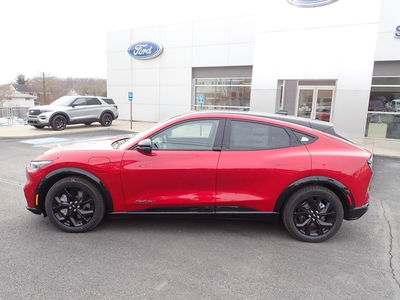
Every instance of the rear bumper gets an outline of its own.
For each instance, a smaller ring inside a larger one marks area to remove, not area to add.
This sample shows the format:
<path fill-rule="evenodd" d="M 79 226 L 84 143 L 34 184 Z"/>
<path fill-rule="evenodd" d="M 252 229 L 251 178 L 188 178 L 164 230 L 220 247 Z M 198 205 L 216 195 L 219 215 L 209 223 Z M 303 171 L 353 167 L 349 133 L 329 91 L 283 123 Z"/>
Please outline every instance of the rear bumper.
<path fill-rule="evenodd" d="M 369 206 L 368 202 L 366 205 L 359 207 L 350 209 L 347 220 L 356 220 L 363 216 L 368 210 Z"/>

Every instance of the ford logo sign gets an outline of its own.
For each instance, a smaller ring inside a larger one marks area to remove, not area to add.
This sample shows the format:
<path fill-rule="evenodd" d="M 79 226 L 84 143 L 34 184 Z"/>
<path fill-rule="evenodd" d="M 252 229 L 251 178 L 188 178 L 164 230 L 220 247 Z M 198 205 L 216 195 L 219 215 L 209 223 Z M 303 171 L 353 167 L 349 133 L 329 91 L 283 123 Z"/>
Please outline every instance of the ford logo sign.
<path fill-rule="evenodd" d="M 163 49 L 162 45 L 156 42 L 152 41 L 141 41 L 133 44 L 128 48 L 128 52 L 133 58 L 138 59 L 144 60 L 145 59 L 150 59 L 154 58 L 158 56 L 162 53 Z"/>
<path fill-rule="evenodd" d="M 394 35 L 396 39 L 397 38 L 400 39 L 400 25 L 396 27 L 396 30 Z"/>
<path fill-rule="evenodd" d="M 338 0 L 288 0 L 289 3 L 295 6 L 300 7 L 314 7 L 326 5 L 330 4 L 337 1 Z"/>

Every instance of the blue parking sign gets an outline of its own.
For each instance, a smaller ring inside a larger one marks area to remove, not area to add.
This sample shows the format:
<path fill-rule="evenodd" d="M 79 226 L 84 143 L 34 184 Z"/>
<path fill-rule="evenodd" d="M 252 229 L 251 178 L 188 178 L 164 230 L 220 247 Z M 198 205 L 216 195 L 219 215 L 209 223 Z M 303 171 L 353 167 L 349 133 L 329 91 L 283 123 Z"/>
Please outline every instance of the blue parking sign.
<path fill-rule="evenodd" d="M 128 92 L 128 97 L 129 101 L 133 101 L 133 92 Z"/>
<path fill-rule="evenodd" d="M 198 94 L 198 103 L 199 105 L 203 105 L 204 103 L 205 95 L 203 94 Z"/>

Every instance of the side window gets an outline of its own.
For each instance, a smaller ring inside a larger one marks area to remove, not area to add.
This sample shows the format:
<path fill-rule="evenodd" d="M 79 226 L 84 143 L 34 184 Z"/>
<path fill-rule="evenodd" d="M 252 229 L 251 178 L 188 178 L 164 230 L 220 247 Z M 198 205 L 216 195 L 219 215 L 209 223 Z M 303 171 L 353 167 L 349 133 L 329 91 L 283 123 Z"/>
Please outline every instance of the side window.
<path fill-rule="evenodd" d="M 261 123 L 241 121 L 236 121 L 232 120 L 231 125 L 230 150 L 260 150 L 282 148 L 290 146 L 290 137 L 284 128 Z"/>
<path fill-rule="evenodd" d="M 181 123 L 168 128 L 156 134 L 151 138 L 152 142 L 152 146 L 154 150 L 160 149 L 161 150 L 212 150 L 219 122 L 219 120 L 195 120 Z"/>
<path fill-rule="evenodd" d="M 101 105 L 100 99 L 99 101 L 97 98 L 92 98 L 87 100 L 87 105 Z"/>
<path fill-rule="evenodd" d="M 86 99 L 84 98 L 78 98 L 73 102 L 73 106 L 81 106 L 86 105 Z"/>

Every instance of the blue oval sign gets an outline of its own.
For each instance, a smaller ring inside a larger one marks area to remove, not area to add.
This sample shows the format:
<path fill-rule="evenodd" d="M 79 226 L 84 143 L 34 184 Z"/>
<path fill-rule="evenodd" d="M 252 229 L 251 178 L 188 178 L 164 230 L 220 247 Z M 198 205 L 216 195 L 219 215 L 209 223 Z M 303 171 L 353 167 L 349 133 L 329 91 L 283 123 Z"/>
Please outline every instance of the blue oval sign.
<path fill-rule="evenodd" d="M 395 39 L 396 38 L 400 39 L 400 25 L 396 27 L 395 35 Z"/>
<path fill-rule="evenodd" d="M 336 0 L 288 0 L 289 3 L 295 6 L 300 7 L 314 7 L 331 4 L 332 3 L 338 1 Z"/>
<path fill-rule="evenodd" d="M 158 56 L 162 53 L 163 49 L 162 45 L 156 42 L 152 41 L 142 41 L 132 44 L 127 50 L 130 55 L 136 59 L 150 59 L 154 58 Z"/>

